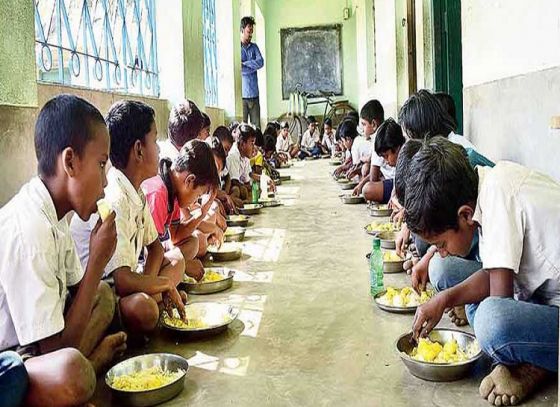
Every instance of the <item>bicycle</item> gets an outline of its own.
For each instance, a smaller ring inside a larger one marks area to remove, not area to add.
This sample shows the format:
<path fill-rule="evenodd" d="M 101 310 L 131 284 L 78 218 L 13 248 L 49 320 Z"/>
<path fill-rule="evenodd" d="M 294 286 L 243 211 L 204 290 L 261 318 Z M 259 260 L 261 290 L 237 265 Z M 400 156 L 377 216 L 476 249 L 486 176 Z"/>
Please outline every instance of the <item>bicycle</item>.
<path fill-rule="evenodd" d="M 288 112 L 278 118 L 278 122 L 286 121 L 289 125 L 289 130 L 292 135 L 296 135 L 299 144 L 308 124 L 307 117 L 307 110 L 309 105 L 325 104 L 323 119 L 320 123 L 320 132 L 323 133 L 324 129 L 323 123 L 327 118 L 331 119 L 333 127 L 336 128 L 347 114 L 356 110 L 349 104 L 348 100 L 343 99 L 335 100 L 335 96 L 334 92 L 325 92 L 320 90 L 318 95 L 302 90 L 303 84 L 297 83 L 295 92 L 290 93 L 289 105 Z M 314 99 L 309 102 L 308 99 Z"/>

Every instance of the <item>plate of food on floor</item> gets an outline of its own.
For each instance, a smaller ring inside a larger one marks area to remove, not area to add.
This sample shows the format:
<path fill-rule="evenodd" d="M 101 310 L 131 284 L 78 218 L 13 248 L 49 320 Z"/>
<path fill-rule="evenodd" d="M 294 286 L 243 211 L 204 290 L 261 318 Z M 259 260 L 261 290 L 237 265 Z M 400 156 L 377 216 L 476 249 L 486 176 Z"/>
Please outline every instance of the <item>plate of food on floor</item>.
<path fill-rule="evenodd" d="M 242 248 L 240 244 L 234 242 L 230 243 L 223 243 L 221 246 L 212 245 L 208 247 L 207 252 L 211 256 L 213 261 L 216 262 L 232 261 L 237 260 L 242 257 Z"/>
<path fill-rule="evenodd" d="M 224 234 L 224 238 L 225 242 L 240 242 L 244 240 L 246 229 L 243 227 L 229 227 L 225 230 Z"/>
<path fill-rule="evenodd" d="M 162 327 L 172 332 L 180 334 L 206 335 L 215 334 L 225 331 L 230 324 L 237 319 L 239 313 L 239 309 L 231 305 L 217 302 L 193 302 L 185 306 L 185 318 L 181 318 L 177 310 L 173 309 L 173 315 L 169 315 L 166 310 L 162 313 L 161 322 Z"/>
<path fill-rule="evenodd" d="M 244 215 L 229 215 L 226 219 L 226 223 L 228 227 L 235 227 L 233 226 L 245 227 L 247 226 L 250 219 L 250 216 Z"/>
<path fill-rule="evenodd" d="M 382 232 L 394 232 L 399 230 L 398 225 L 392 222 L 386 222 L 374 221 L 364 226 L 365 232 L 371 235 L 375 236 Z"/>
<path fill-rule="evenodd" d="M 389 285 L 386 289 L 374 296 L 374 301 L 379 308 L 385 311 L 396 313 L 414 313 L 419 305 L 426 303 L 434 294 L 433 289 L 427 289 L 419 294 L 411 287 L 396 288 Z"/>
<path fill-rule="evenodd" d="M 191 277 L 185 275 L 183 279 L 182 284 L 186 292 L 199 295 L 208 294 L 224 291 L 232 287 L 235 271 L 224 267 L 208 267 L 204 269 L 204 274 L 202 279 L 198 281 Z"/>

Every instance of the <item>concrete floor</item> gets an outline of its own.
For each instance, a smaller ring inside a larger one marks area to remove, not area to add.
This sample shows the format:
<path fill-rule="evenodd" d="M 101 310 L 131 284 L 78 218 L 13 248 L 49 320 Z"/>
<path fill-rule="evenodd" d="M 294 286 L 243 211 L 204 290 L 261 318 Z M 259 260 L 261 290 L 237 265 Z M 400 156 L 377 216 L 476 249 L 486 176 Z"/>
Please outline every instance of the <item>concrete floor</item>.
<path fill-rule="evenodd" d="M 467 406 L 489 406 L 478 394 L 478 384 L 489 368 L 488 363 L 481 362 L 472 377 L 454 383 L 437 383 L 425 382 L 410 375 L 394 350 L 394 341 L 401 334 L 410 330 L 413 316 L 389 314 L 377 309 L 369 296 L 368 267 L 363 255 L 370 250 L 371 238 L 363 232 L 363 226 L 371 220 L 364 205 L 342 205 L 338 197 L 340 190 L 326 173 L 333 168 L 325 161 L 299 163 L 283 173 L 292 175 L 293 180 L 279 187 L 279 193 L 287 204 L 283 207 L 267 209 L 256 217 L 244 247 L 251 257 L 226 265 L 239 270 L 232 290 L 208 296 L 191 296 L 191 300 L 217 300 L 239 305 L 242 310 L 240 317 L 225 334 L 193 342 L 179 342 L 158 331 L 147 345 L 129 350 L 128 356 L 152 352 L 170 352 L 185 356 L 190 364 L 184 391 L 164 406 Z M 557 406 L 557 386 L 552 382 L 523 405 Z M 113 405 L 107 385 L 100 379 L 94 401 L 97 406 Z M 408 284 L 407 275 L 403 274 L 386 276 L 386 284 L 401 285 Z M 451 326 L 446 316 L 441 324 Z"/>

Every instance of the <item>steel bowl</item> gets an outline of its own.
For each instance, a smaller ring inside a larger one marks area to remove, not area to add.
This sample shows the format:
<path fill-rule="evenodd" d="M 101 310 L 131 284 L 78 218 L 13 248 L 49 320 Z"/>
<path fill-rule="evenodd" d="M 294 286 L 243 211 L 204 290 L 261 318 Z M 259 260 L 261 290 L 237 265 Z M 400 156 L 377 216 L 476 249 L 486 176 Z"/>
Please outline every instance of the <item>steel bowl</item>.
<path fill-rule="evenodd" d="M 246 215 L 255 215 L 260 213 L 262 208 L 263 208 L 263 205 L 259 204 L 245 204 L 243 208 L 238 208 L 239 213 Z"/>
<path fill-rule="evenodd" d="M 282 204 L 280 200 L 276 199 L 269 199 L 265 200 L 260 200 L 259 203 L 263 205 L 264 208 L 267 208 L 281 206 Z"/>
<path fill-rule="evenodd" d="M 414 313 L 416 311 L 417 307 L 418 306 L 406 307 L 398 307 L 385 304 L 379 302 L 379 298 L 385 294 L 387 290 L 383 290 L 383 291 L 379 293 L 374 296 L 374 300 L 377 306 L 381 309 L 388 312 L 402 314 Z"/>
<path fill-rule="evenodd" d="M 247 226 L 250 219 L 250 217 L 245 215 L 231 215 L 227 217 L 226 222 L 228 227 L 234 227 L 236 226 L 245 227 Z"/>
<path fill-rule="evenodd" d="M 338 166 L 342 164 L 342 161 L 340 160 L 331 160 L 330 159 L 329 164 L 333 166 Z"/>
<path fill-rule="evenodd" d="M 235 271 L 222 267 L 210 267 L 203 270 L 208 271 L 213 271 L 223 276 L 222 280 L 210 282 L 192 282 L 192 279 L 187 277 L 181 282 L 181 286 L 189 293 L 199 295 L 211 294 L 227 290 L 233 286 L 233 278 L 235 274 Z"/>
<path fill-rule="evenodd" d="M 359 184 L 355 182 L 349 182 L 351 183 L 340 184 L 341 190 L 352 190 Z"/>
<path fill-rule="evenodd" d="M 381 246 L 381 248 L 386 249 L 396 249 L 396 241 L 395 243 L 396 236 L 396 232 L 381 232 L 377 234 L 377 236 L 380 240 Z"/>
<path fill-rule="evenodd" d="M 197 337 L 213 335 L 220 333 L 226 330 L 230 324 L 236 320 L 239 314 L 239 309 L 231 305 L 217 302 L 194 302 L 186 305 L 185 310 L 187 319 L 192 318 L 200 319 L 204 322 L 206 326 L 202 328 L 178 328 L 167 324 L 162 316 L 160 325 L 171 333 L 186 337 Z"/>
<path fill-rule="evenodd" d="M 279 180 L 282 182 L 286 181 L 290 181 L 291 179 L 291 175 L 280 175 Z"/>
<path fill-rule="evenodd" d="M 404 272 L 404 267 L 403 267 L 405 259 L 401 261 L 389 261 L 391 262 L 384 261 L 383 264 L 383 271 L 385 274 L 389 274 L 398 273 Z"/>
<path fill-rule="evenodd" d="M 240 242 L 244 240 L 246 229 L 242 227 L 228 227 L 225 232 L 224 235 L 225 242 Z"/>
<path fill-rule="evenodd" d="M 377 236 L 380 232 L 381 233 L 385 231 L 374 229 L 369 228 L 370 224 L 368 224 L 364 226 L 364 231 L 368 234 L 373 236 Z"/>
<path fill-rule="evenodd" d="M 392 213 L 392 209 L 387 208 L 386 205 L 370 205 L 369 208 L 370 216 L 375 217 L 389 217 Z"/>
<path fill-rule="evenodd" d="M 217 262 L 221 262 L 238 260 L 242 255 L 242 248 L 234 243 L 225 243 L 218 249 L 213 246 L 209 246 L 207 251 L 211 256 L 213 261 Z"/>
<path fill-rule="evenodd" d="M 119 401 L 118 405 L 123 405 L 140 407 L 151 406 L 162 403 L 173 398 L 183 390 L 185 381 L 185 377 L 189 366 L 187 360 L 179 355 L 164 353 L 155 353 L 137 356 L 121 362 L 111 368 L 105 375 L 105 382 L 111 390 L 113 397 Z M 161 367 L 162 370 L 173 371 L 183 370 L 185 372 L 181 376 L 171 383 L 156 389 L 140 391 L 132 391 L 118 390 L 111 385 L 114 378 L 123 375 L 133 373 L 153 367 Z"/>
<path fill-rule="evenodd" d="M 429 381 L 442 382 L 458 380 L 466 376 L 475 365 L 482 355 L 480 348 L 477 353 L 470 359 L 464 362 L 452 363 L 435 363 L 419 361 L 414 359 L 409 356 L 414 346 L 412 343 L 412 333 L 407 333 L 400 336 L 395 343 L 395 347 L 401 359 L 411 374 L 422 379 Z M 476 340 L 475 335 L 454 329 L 435 329 L 429 333 L 429 339 L 442 344 L 454 338 L 457 340 L 458 345 L 463 349 L 473 345 Z"/>
<path fill-rule="evenodd" d="M 336 181 L 337 183 L 342 184 L 346 184 L 351 183 L 351 179 L 350 181 L 349 179 L 345 177 L 340 177 L 342 178 L 337 178 Z"/>
<path fill-rule="evenodd" d="M 356 204 L 365 203 L 365 199 L 362 194 L 357 196 L 349 195 L 340 195 L 341 201 L 345 204 Z"/>

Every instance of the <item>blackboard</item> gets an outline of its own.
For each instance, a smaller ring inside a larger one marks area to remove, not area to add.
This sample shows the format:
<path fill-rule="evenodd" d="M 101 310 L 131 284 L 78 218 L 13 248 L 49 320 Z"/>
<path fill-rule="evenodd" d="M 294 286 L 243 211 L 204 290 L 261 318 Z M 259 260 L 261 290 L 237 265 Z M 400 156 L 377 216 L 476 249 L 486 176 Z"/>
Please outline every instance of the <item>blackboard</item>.
<path fill-rule="evenodd" d="M 341 24 L 334 25 L 305 27 L 297 28 L 286 28 L 280 30 L 281 44 L 282 78 L 282 91 L 283 99 L 288 99 L 291 92 L 295 92 L 298 82 L 302 85 L 301 90 L 316 94 L 320 91 L 331 92 L 337 95 L 342 95 L 343 88 L 342 83 Z"/>

